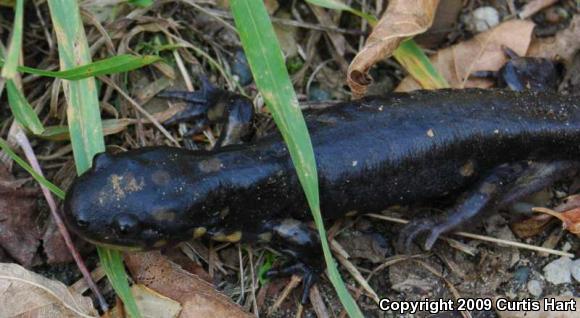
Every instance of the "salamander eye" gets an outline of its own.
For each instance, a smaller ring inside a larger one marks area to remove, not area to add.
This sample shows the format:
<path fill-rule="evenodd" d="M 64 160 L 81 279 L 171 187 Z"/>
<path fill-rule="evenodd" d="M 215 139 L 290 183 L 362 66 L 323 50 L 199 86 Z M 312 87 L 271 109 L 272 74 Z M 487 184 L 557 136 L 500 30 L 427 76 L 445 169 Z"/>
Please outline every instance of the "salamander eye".
<path fill-rule="evenodd" d="M 140 230 L 141 226 L 140 222 L 137 217 L 131 214 L 120 214 L 115 217 L 113 221 L 113 225 L 118 233 L 122 235 L 133 234 Z"/>

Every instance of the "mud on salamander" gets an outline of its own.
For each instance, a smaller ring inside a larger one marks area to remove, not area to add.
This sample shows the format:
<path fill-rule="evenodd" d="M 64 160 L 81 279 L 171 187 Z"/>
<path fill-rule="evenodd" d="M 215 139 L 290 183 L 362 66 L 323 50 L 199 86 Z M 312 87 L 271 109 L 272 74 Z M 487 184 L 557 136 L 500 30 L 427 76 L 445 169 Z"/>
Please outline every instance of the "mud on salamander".
<path fill-rule="evenodd" d="M 572 160 L 580 155 L 580 104 L 577 98 L 546 93 L 469 89 L 461 90 L 419 91 L 342 103 L 306 116 L 314 148 L 319 176 L 322 213 L 326 219 L 336 219 L 350 211 L 377 212 L 391 205 L 430 200 L 460 191 L 465 191 L 442 218 L 415 220 L 402 231 L 400 242 L 407 244 L 419 237 L 424 237 L 423 246 L 430 248 L 439 235 L 460 225 L 482 211 L 491 210 L 545 187 L 576 164 Z M 295 258 L 295 264 L 270 273 L 275 276 L 303 271 L 307 287 L 323 266 L 319 251 L 317 236 L 300 221 L 312 219 L 306 201 L 285 145 L 277 134 L 249 144 L 225 147 L 213 152 L 195 151 L 166 147 L 151 147 L 133 150 L 115 155 L 105 153 L 95 156 L 92 168 L 76 179 L 66 195 L 65 218 L 69 227 L 81 237 L 96 244 L 136 250 L 159 248 L 204 235 L 225 241 L 268 241 Z M 240 96 L 228 95 L 228 103 L 239 103 Z"/>

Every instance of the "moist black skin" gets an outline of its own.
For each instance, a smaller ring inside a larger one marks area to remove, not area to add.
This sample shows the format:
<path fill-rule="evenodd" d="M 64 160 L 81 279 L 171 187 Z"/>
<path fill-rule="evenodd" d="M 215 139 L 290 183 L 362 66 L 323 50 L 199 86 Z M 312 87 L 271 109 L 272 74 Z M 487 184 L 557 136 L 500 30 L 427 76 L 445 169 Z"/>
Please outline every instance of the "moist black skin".
<path fill-rule="evenodd" d="M 316 159 L 320 185 L 321 210 L 325 219 L 336 219 L 351 211 L 377 212 L 391 205 L 425 202 L 466 189 L 471 189 L 443 218 L 416 220 L 403 230 L 401 242 L 407 244 L 424 232 L 428 234 L 424 245 L 429 248 L 440 234 L 460 225 L 482 210 L 496 208 L 543 186 L 546 182 L 532 182 L 530 188 L 517 183 L 517 178 L 543 175 L 550 182 L 573 164 L 580 154 L 580 111 L 577 97 L 527 91 L 519 92 L 496 90 L 465 89 L 401 93 L 344 103 L 306 115 Z M 225 147 L 212 152 L 186 150 L 167 147 L 151 147 L 132 150 L 116 155 L 100 154 L 95 157 L 93 167 L 75 180 L 67 194 L 65 202 L 65 219 L 70 229 L 88 241 L 122 248 L 139 249 L 159 248 L 207 233 L 218 240 L 253 242 L 268 239 L 298 259 L 297 263 L 273 274 L 287 274 L 302 270 L 312 283 L 323 265 L 316 236 L 300 223 L 291 220 L 311 220 L 310 211 L 285 145 L 277 134 L 250 144 Z M 540 162 L 531 174 L 529 160 Z"/>

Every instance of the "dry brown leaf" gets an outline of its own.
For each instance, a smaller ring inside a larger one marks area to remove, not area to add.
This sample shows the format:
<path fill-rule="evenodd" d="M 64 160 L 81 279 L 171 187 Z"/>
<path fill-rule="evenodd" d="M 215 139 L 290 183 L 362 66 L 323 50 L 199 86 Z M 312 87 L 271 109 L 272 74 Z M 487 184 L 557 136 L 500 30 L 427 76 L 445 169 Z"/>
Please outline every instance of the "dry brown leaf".
<path fill-rule="evenodd" d="M 403 40 L 426 31 L 432 24 L 439 0 L 392 0 L 378 23 L 366 41 L 365 45 L 352 61 L 349 67 L 347 78 L 348 83 L 355 98 L 363 96 L 371 80 L 368 74 L 369 69 L 379 61 L 391 56 L 393 52 Z"/>
<path fill-rule="evenodd" d="M 544 208 L 534 208 L 533 211 L 542 213 L 550 215 L 559 219 L 563 224 L 564 229 L 565 229 L 571 233 L 575 234 L 580 236 L 580 208 L 577 208 L 560 213 L 556 211 L 550 209 Z"/>
<path fill-rule="evenodd" d="M 71 292 L 66 285 L 58 281 L 51 280 L 28 270 L 16 264 L 6 263 L 0 263 L 0 313 L 2 317 L 10 317 L 21 315 L 28 317 L 97 317 L 97 313 L 90 298 Z"/>
<path fill-rule="evenodd" d="M 144 318 L 150 317 L 153 318 L 173 318 L 178 316 L 182 308 L 179 303 L 152 290 L 141 284 L 135 284 L 131 289 L 140 312 Z"/>
<path fill-rule="evenodd" d="M 534 215 L 534 216 L 517 222 L 510 225 L 510 227 L 514 234 L 519 238 L 527 238 L 532 237 L 539 234 L 543 232 L 545 228 L 552 220 L 551 216 L 545 215 Z"/>
<path fill-rule="evenodd" d="M 15 260 L 19 263 L 25 266 L 31 266 L 37 253 L 42 235 L 39 219 L 36 199 L 39 195 L 38 189 L 25 186 L 23 180 L 17 180 L 8 170 L 4 164 L 0 164 L 0 248 L 2 248 Z"/>
<path fill-rule="evenodd" d="M 554 37 L 536 38 L 530 45 L 527 56 L 539 57 L 551 59 L 558 59 L 566 61 L 571 61 L 578 50 L 580 50 L 580 41 L 577 40 L 580 38 L 580 15 L 575 15 L 567 28 L 558 32 Z"/>
<path fill-rule="evenodd" d="M 508 61 L 501 46 L 508 47 L 521 56 L 525 55 L 530 44 L 534 23 L 529 21 L 511 20 L 499 25 L 492 29 L 477 35 L 469 41 L 463 42 L 441 50 L 431 57 L 432 64 L 448 82 L 452 88 L 478 87 L 485 88 L 492 86 L 491 81 L 480 79 L 467 79 L 469 75 L 476 71 L 494 71 L 499 69 Z M 420 85 L 411 77 L 407 76 L 395 90 L 401 92 L 420 89 Z"/>
<path fill-rule="evenodd" d="M 194 275 L 184 270 L 177 265 L 169 261 L 158 252 L 151 252 L 147 253 L 141 253 L 127 254 L 125 258 L 127 266 L 132 274 L 135 281 L 148 287 L 165 296 L 177 301 L 181 304 L 182 310 L 179 317 L 203 317 L 208 318 L 217 317 L 237 317 L 248 318 L 253 316 L 243 311 L 241 307 L 234 303 L 226 296 L 218 292 L 213 285 Z"/>
<path fill-rule="evenodd" d="M 502 311 L 496 310 L 496 313 L 502 318 L 574 318 L 580 316 L 580 298 L 569 297 L 561 296 L 549 296 L 539 301 L 541 309 L 537 311 L 533 310 L 525 311 Z M 575 311 L 547 311 L 544 305 L 544 300 L 553 300 L 560 301 L 569 301 L 574 298 L 576 304 Z"/>

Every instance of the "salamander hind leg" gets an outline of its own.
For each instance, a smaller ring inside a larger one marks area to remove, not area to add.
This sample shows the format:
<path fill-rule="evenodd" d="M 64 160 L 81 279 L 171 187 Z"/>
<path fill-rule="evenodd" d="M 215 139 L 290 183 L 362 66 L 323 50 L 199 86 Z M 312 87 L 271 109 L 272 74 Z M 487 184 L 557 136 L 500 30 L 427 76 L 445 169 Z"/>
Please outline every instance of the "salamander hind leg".
<path fill-rule="evenodd" d="M 578 167 L 578 163 L 570 161 L 557 161 L 549 163 L 535 162 L 519 162 L 498 166 L 472 189 L 459 198 L 455 206 L 451 208 L 447 214 L 437 218 L 425 218 L 412 221 L 402 229 L 397 245 L 398 250 L 409 251 L 413 241 L 418 240 L 422 248 L 429 251 L 441 234 L 445 233 L 457 228 L 476 216 L 486 211 L 494 211 L 501 207 L 540 190 L 550 185 Z"/>
<path fill-rule="evenodd" d="M 271 242 L 275 248 L 291 258 L 291 260 L 280 267 L 272 269 L 266 273 L 266 277 L 273 278 L 289 276 L 295 274 L 299 275 L 303 277 L 303 290 L 301 298 L 301 302 L 304 304 L 308 302 L 310 289 L 317 281 L 325 266 L 318 234 L 303 223 L 297 220 L 291 219 L 285 219 L 283 220 L 271 222 L 270 226 L 272 234 Z"/>

